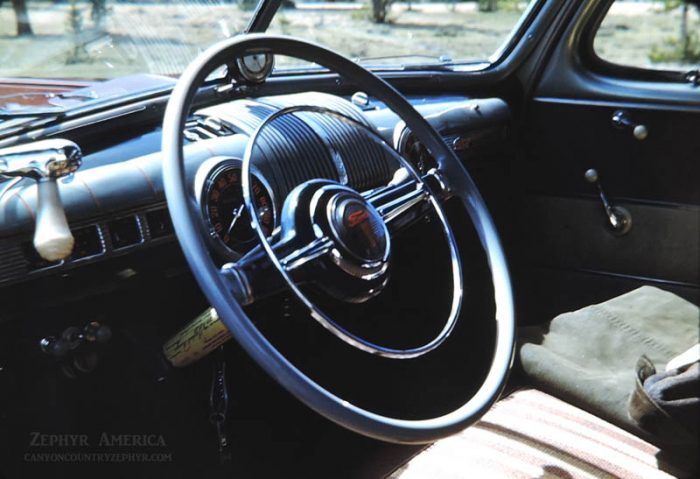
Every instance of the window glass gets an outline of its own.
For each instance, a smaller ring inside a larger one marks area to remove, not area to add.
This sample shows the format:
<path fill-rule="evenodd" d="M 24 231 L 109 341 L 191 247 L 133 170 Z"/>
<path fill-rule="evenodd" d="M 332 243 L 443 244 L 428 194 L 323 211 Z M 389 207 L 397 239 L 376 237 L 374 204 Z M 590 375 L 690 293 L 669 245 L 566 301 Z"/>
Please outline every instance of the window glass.
<path fill-rule="evenodd" d="M 0 0 L 0 77 L 19 77 L 99 79 L 138 73 L 178 75 L 197 54 L 216 41 L 241 33 L 252 16 L 257 0 L 63 0 Z M 324 1 L 319 2 L 285 0 L 273 20 L 269 32 L 288 34 L 315 41 L 353 58 L 371 57 L 366 66 L 485 61 L 508 39 L 510 33 L 529 6 L 521 0 L 504 0 L 399 2 L 391 0 Z M 282 67 L 290 62 L 281 58 L 277 65 Z"/>
<path fill-rule="evenodd" d="M 684 1 L 680 0 L 652 1 L 615 0 L 594 38 L 594 50 L 599 57 L 609 62 L 621 65 L 660 70 L 672 70 L 687 71 L 700 65 L 700 11 L 697 5 L 698 0 Z"/>
<path fill-rule="evenodd" d="M 255 4 L 238 5 L 227 0 L 143 0 L 138 2 L 119 0 L 71 0 L 65 1 L 33 0 L 0 1 L 0 77 L 19 77 L 101 79 L 139 73 L 178 75 L 201 52 L 213 43 L 243 31 L 252 15 Z"/>
<path fill-rule="evenodd" d="M 316 42 L 353 59 L 362 59 L 365 64 L 371 66 L 421 64 L 447 62 L 462 63 L 487 61 L 507 40 L 520 19 L 528 9 L 528 3 L 517 0 L 510 0 L 394 2 L 386 0 L 368 0 L 355 2 L 297 2 L 293 8 L 281 8 L 268 30 L 273 33 L 296 36 Z"/>

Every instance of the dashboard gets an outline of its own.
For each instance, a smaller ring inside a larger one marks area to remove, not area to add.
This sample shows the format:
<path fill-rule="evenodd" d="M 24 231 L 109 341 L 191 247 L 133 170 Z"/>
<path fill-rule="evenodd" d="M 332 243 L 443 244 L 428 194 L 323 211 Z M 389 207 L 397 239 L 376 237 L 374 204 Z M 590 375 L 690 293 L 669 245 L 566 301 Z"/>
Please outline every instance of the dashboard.
<path fill-rule="evenodd" d="M 164 197 L 161 170 L 159 126 L 129 136 L 129 128 L 124 122 L 123 131 L 108 132 L 124 140 L 86 154 L 81 170 L 60 181 L 60 194 L 77 244 L 67 260 L 51 263 L 40 258 L 32 247 L 31 238 L 36 208 L 36 188 L 29 180 L 9 188 L 1 183 L 0 234 L 0 287 L 53 274 L 68 274 L 84 265 L 96 263 L 174 241 L 174 234 Z M 212 251 L 223 260 L 235 260 L 248 251 L 255 243 L 241 194 L 241 162 L 251 135 L 266 117 L 283 108 L 298 105 L 320 106 L 331 109 L 376 132 L 407 159 L 418 172 L 425 174 L 435 166 L 432 156 L 393 113 L 382 104 L 360 94 L 349 98 L 318 92 L 240 99 L 198 109 L 192 113 L 185 127 L 185 163 L 193 194 L 201 209 L 204 228 L 210 233 Z M 362 192 L 389 183 L 397 167 L 385 149 L 366 139 L 360 130 L 332 116 L 304 112 L 283 116 L 256 145 L 260 150 L 252 164 L 252 190 L 261 225 L 267 234 L 273 234 L 284 199 L 297 184 L 312 178 L 325 178 L 337 181 Z M 409 98 L 415 107 L 438 131 L 472 172 L 496 163 L 506 149 L 510 113 L 506 102 L 496 98 L 479 99 L 451 96 L 430 98 Z"/>

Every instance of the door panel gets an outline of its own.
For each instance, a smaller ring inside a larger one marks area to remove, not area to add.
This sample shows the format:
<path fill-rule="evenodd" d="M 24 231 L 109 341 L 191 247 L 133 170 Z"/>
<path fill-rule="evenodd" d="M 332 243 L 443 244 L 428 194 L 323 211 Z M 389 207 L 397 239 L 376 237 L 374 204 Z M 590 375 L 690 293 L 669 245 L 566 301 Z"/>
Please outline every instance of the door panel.
<path fill-rule="evenodd" d="M 700 91 L 686 86 L 634 81 L 637 88 L 621 89 L 624 79 L 605 78 L 587 73 L 580 62 L 571 61 L 573 44 L 561 42 L 525 110 L 520 133 L 521 160 L 517 165 L 524 196 L 519 205 L 519 233 L 515 257 L 517 299 L 522 323 L 527 324 L 550 320 L 555 314 L 605 300 L 645 284 L 651 284 L 674 292 L 697 304 L 700 300 L 700 103 Z M 590 167 L 597 170 L 603 189 L 612 204 L 625 207 L 632 215 L 632 228 L 626 235 L 618 236 L 611 232 L 596 187 L 585 180 L 584 174 Z M 646 126 L 648 136 L 641 141 L 634 136 L 632 127 L 618 127 L 612 122 L 613 114 L 622 109 L 633 123 Z M 668 90 L 674 91 L 674 101 L 667 101 Z"/>
<path fill-rule="evenodd" d="M 607 218 L 598 199 L 535 195 L 528 195 L 522 220 L 521 230 L 526 232 L 526 242 L 534 246 L 529 258 L 531 266 L 636 277 L 654 279 L 686 285 L 697 285 L 700 260 L 698 244 L 700 208 L 691 206 L 661 206 L 627 202 L 618 202 L 632 214 L 633 226 L 626 236 L 616 236 L 607 225 Z"/>
<path fill-rule="evenodd" d="M 597 169 L 607 193 L 613 197 L 682 204 L 700 204 L 700 111 L 668 109 L 659 106 L 630 108 L 628 103 L 619 104 L 580 100 L 576 101 L 538 98 L 532 102 L 526 135 L 528 160 L 537 167 L 527 182 L 530 190 L 569 195 L 577 194 L 590 196 L 594 191 L 584 179 L 584 172 L 591 167 Z M 625 111 L 632 121 L 648 128 L 648 137 L 642 141 L 635 139 L 631 128 L 614 127 L 612 120 L 614 112 Z"/>

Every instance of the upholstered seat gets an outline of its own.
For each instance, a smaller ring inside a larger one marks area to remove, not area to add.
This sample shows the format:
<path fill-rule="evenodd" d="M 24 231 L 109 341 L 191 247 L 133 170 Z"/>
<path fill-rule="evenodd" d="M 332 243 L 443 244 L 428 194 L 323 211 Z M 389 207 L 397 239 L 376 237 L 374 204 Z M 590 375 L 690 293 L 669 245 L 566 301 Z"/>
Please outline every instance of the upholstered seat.
<path fill-rule="evenodd" d="M 511 394 L 500 401 L 475 425 L 456 435 L 435 443 L 414 457 L 391 475 L 391 479 L 503 478 L 653 478 L 686 477 L 683 473 L 674 469 L 663 460 L 663 455 L 657 447 L 595 416 L 550 395 L 534 389 L 524 389 Z"/>

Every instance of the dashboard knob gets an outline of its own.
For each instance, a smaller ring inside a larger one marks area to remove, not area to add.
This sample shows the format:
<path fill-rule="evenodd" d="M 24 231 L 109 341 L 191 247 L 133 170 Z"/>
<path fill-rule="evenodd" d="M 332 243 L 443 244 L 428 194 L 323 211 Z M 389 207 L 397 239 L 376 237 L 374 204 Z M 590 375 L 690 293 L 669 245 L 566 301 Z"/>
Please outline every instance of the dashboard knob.
<path fill-rule="evenodd" d="M 61 338 L 56 338 L 52 336 L 48 336 L 40 340 L 39 344 L 42 351 L 43 352 L 51 356 L 58 358 L 65 356 L 68 352 L 70 348 L 68 342 Z"/>
<path fill-rule="evenodd" d="M 110 327 L 104 324 L 102 324 L 96 321 L 92 321 L 84 327 L 83 332 L 85 339 L 90 342 L 105 343 L 109 341 L 112 336 L 112 332 Z"/>
<path fill-rule="evenodd" d="M 596 183 L 598 180 L 598 174 L 597 170 L 593 169 L 588 169 L 585 173 L 585 179 L 590 183 Z"/>
<path fill-rule="evenodd" d="M 68 348 L 72 350 L 77 348 L 83 342 L 84 338 L 82 333 L 79 328 L 71 326 L 67 328 L 62 334 L 62 339 L 68 344 Z"/>
<path fill-rule="evenodd" d="M 370 100 L 368 94 L 362 91 L 358 91 L 352 95 L 351 100 L 354 105 L 361 107 L 366 107 L 370 104 Z"/>
<path fill-rule="evenodd" d="M 112 332 L 110 327 L 106 325 L 101 325 L 97 331 L 96 336 L 96 341 L 99 343 L 104 343 L 108 342 L 111 338 L 112 336 Z"/>

